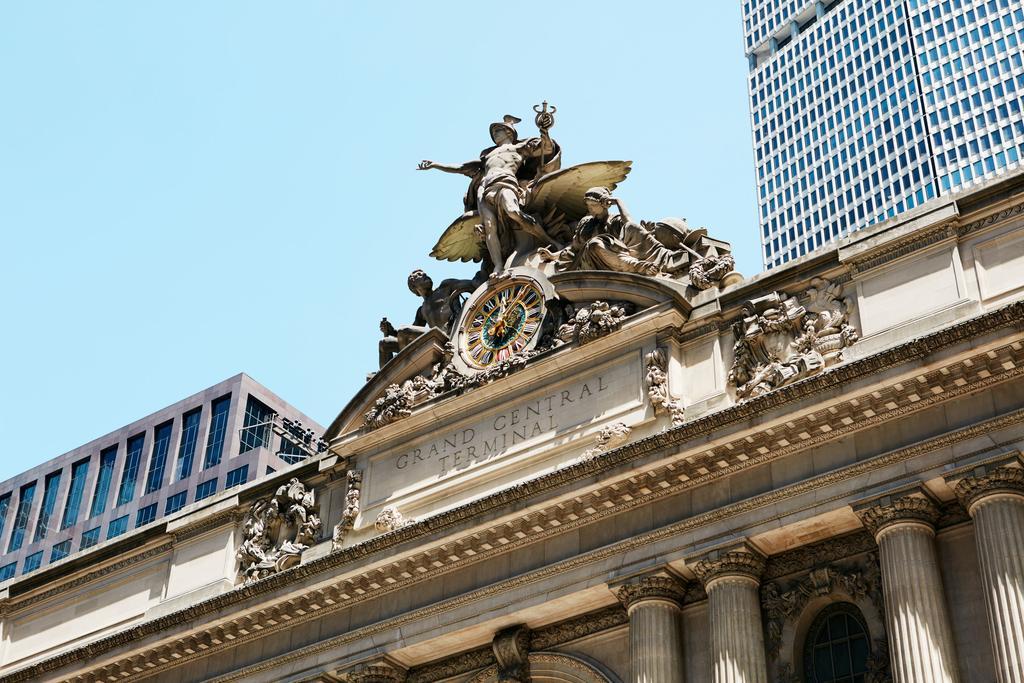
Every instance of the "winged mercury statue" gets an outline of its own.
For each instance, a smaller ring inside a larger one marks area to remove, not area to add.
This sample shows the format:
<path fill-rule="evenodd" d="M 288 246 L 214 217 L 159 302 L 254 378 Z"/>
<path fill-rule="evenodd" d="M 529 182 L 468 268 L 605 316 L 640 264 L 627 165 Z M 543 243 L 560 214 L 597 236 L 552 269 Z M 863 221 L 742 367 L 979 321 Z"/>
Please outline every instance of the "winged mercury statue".
<path fill-rule="evenodd" d="M 490 135 L 494 145 L 481 151 L 479 158 L 459 165 L 450 165 L 424 160 L 417 166 L 421 170 L 436 169 L 444 172 L 466 175 L 471 179 L 464 203 L 466 211 L 449 225 L 431 252 L 432 257 L 449 261 L 488 261 L 494 277 L 510 267 L 518 254 L 540 247 L 560 249 L 564 246 L 552 233 L 557 226 L 575 222 L 587 214 L 583 191 L 595 185 L 613 189 L 626 178 L 630 170 L 630 161 L 598 161 L 560 169 L 561 149 L 549 135 L 555 109 L 548 111 L 546 102 L 543 109 L 535 107 L 539 136 L 520 141 L 515 126 L 522 119 L 509 115 L 490 126 Z"/>

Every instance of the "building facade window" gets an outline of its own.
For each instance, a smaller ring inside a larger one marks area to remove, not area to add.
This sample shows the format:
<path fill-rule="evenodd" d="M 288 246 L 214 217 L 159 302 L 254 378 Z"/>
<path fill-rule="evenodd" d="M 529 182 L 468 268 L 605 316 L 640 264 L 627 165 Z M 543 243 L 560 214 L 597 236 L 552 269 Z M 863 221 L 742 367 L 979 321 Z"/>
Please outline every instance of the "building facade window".
<path fill-rule="evenodd" d="M 50 563 L 52 563 L 67 557 L 70 553 L 72 542 L 70 538 L 66 540 L 56 544 L 51 548 Z"/>
<path fill-rule="evenodd" d="M 143 448 L 146 434 L 142 433 L 128 439 L 125 460 L 122 471 L 122 475 L 115 508 L 131 501 L 134 497 Z"/>
<path fill-rule="evenodd" d="M 294 464 L 306 458 L 306 453 L 290 440 L 284 436 L 280 436 L 280 447 L 277 454 L 281 459 L 290 464 Z"/>
<path fill-rule="evenodd" d="M 247 399 L 242 431 L 240 436 L 239 453 L 244 453 L 259 447 L 269 447 L 272 436 L 271 423 L 274 411 L 250 394 Z"/>
<path fill-rule="evenodd" d="M 56 503 L 62 471 L 57 471 L 46 476 L 44 484 L 44 490 L 42 503 L 37 522 L 34 534 L 34 542 L 38 542 L 46 537 L 49 531 L 50 521 L 52 517 Z"/>
<path fill-rule="evenodd" d="M 90 511 L 90 518 L 102 514 L 105 510 L 107 500 L 109 496 L 117 454 L 117 446 L 115 445 L 102 450 L 100 454 L 99 471 L 94 491 L 93 499 Z"/>
<path fill-rule="evenodd" d="M 183 508 L 187 501 L 187 491 L 182 491 L 167 498 L 165 506 L 165 516 L 174 513 Z"/>
<path fill-rule="evenodd" d="M 243 465 L 243 466 L 230 471 L 227 473 L 226 478 L 225 490 L 244 484 L 246 482 L 248 475 L 248 465 Z"/>
<path fill-rule="evenodd" d="M 226 432 L 230 402 L 230 394 L 214 401 L 211 406 L 211 420 L 204 462 L 204 470 L 220 464 Z"/>
<path fill-rule="evenodd" d="M 89 466 L 89 459 L 87 458 L 73 464 L 71 468 L 71 479 L 63 513 L 61 525 L 62 530 L 73 526 L 77 523 Z"/>
<path fill-rule="evenodd" d="M 96 527 L 83 532 L 82 537 L 81 536 L 80 550 L 84 550 L 93 546 L 97 545 L 99 541 L 101 528 L 100 527 Z"/>
<path fill-rule="evenodd" d="M 6 581 L 12 579 L 16 574 L 16 570 L 17 562 L 12 562 L 0 567 L 0 582 Z"/>
<path fill-rule="evenodd" d="M 109 539 L 116 537 L 123 534 L 127 531 L 128 523 L 128 515 L 124 515 L 111 521 L 109 524 L 106 538 Z"/>
<path fill-rule="evenodd" d="M 149 494 L 157 490 L 162 486 L 171 437 L 172 420 L 155 427 L 154 432 L 153 448 L 146 481 L 145 493 Z"/>
<path fill-rule="evenodd" d="M 186 479 L 191 475 L 197 443 L 202 411 L 200 407 L 186 413 L 182 418 L 182 426 L 175 477 L 175 481 Z"/>
<path fill-rule="evenodd" d="M 154 521 L 157 513 L 157 503 L 154 503 L 142 508 L 141 507 L 137 512 L 135 528 L 141 527 Z"/>
<path fill-rule="evenodd" d="M 868 660 L 870 656 L 870 644 L 867 627 L 862 615 L 856 606 L 850 603 L 843 602 L 829 605 L 818 614 L 808 631 L 804 657 L 804 679 L 809 683 L 864 683 L 868 670 Z"/>
<path fill-rule="evenodd" d="M 210 497 L 216 493 L 217 482 L 217 478 L 215 478 L 201 483 L 197 486 L 195 500 L 198 501 Z"/>
<path fill-rule="evenodd" d="M 1 497 L 0 498 L 0 541 L 2 541 L 4 535 L 6 518 L 11 498 L 11 493 L 8 493 Z"/>
<path fill-rule="evenodd" d="M 8 548 L 8 552 L 12 552 L 18 550 L 22 547 L 29 518 L 31 508 L 35 495 L 36 483 L 32 482 L 21 487 L 19 494 L 19 499 L 18 508 L 15 516 Z"/>
<path fill-rule="evenodd" d="M 42 551 L 38 551 L 28 556 L 27 555 L 24 561 L 22 573 L 24 575 L 36 570 L 41 566 L 43 553 Z"/>

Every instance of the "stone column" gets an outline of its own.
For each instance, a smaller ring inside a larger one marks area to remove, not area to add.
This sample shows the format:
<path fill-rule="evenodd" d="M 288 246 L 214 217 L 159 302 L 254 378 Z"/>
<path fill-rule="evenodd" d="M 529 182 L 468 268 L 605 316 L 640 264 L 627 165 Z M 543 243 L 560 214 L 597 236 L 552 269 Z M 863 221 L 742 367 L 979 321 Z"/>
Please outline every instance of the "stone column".
<path fill-rule="evenodd" d="M 935 523 L 940 512 L 929 494 L 921 488 L 912 488 L 870 499 L 855 506 L 855 510 L 878 544 L 884 596 L 887 630 L 894 683 L 959 683 L 955 651 L 934 541 Z"/>
<path fill-rule="evenodd" d="M 713 683 L 767 683 L 767 672 L 759 594 L 758 590 L 765 563 L 765 557 L 750 545 L 745 543 L 735 547 L 716 551 L 701 557 L 692 568 L 705 587 L 708 597 L 713 678 Z"/>
<path fill-rule="evenodd" d="M 617 592 L 617 596 L 626 608 L 629 620 L 631 683 L 682 683 L 684 673 L 682 643 L 681 608 L 684 592 L 682 584 L 675 578 L 666 574 L 646 576 L 621 586 Z"/>
<path fill-rule="evenodd" d="M 1024 470 L 1021 466 L 1020 455 L 977 466 L 946 478 L 974 521 L 976 542 L 983 588 L 985 593 L 990 637 L 992 644 L 998 683 L 1024 683 Z"/>

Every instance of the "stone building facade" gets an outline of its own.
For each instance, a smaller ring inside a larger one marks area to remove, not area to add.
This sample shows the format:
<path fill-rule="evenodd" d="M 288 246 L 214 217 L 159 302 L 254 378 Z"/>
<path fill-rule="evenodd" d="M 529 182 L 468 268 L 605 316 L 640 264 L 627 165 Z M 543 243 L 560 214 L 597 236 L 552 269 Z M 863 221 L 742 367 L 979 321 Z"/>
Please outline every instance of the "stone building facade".
<path fill-rule="evenodd" d="M 328 430 L 329 452 L 209 499 L 186 514 L 126 535 L 120 545 L 83 553 L 73 562 L 9 583 L 0 596 L 0 681 L 248 681 L 753 683 L 834 680 L 912 683 L 1024 682 L 1024 176 L 1016 176 L 935 201 L 764 274 L 713 286 L 624 272 L 535 272 L 524 266 L 479 286 L 466 303 L 466 325 L 450 336 L 431 328 L 398 351 L 348 404 Z M 505 283 L 535 286 L 496 298 L 500 321 L 528 321 L 533 300 L 572 307 L 550 345 L 536 347 L 478 373 L 459 372 L 450 343 L 473 343 L 473 317 Z M 526 318 L 505 317 L 521 300 Z"/>

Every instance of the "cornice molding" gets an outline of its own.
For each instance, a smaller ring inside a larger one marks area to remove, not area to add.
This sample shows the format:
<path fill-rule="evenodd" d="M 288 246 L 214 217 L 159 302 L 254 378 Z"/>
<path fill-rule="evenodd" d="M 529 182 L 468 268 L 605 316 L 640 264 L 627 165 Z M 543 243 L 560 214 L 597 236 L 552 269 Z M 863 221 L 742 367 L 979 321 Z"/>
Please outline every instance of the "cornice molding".
<path fill-rule="evenodd" d="M 902 258 L 917 251 L 945 241 L 955 239 L 958 233 L 956 219 L 948 219 L 923 231 L 916 231 L 903 238 L 884 243 L 873 249 L 858 255 L 847 261 L 853 275 L 859 275 Z"/>
<path fill-rule="evenodd" d="M 962 237 L 982 230 L 1024 213 L 1024 204 L 1016 204 L 980 219 L 965 223 L 958 226 L 958 234 Z"/>

